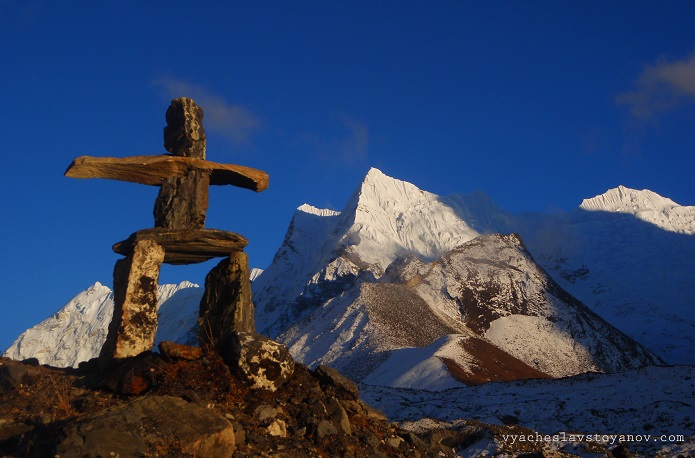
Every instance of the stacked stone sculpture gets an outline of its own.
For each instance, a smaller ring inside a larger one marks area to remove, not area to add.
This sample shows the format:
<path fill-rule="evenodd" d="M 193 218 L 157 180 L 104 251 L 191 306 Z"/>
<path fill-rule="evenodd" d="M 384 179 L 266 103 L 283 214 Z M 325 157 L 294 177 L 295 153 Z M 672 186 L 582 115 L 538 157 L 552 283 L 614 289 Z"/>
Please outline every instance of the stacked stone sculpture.
<path fill-rule="evenodd" d="M 208 275 L 205 282 L 205 291 L 200 305 L 199 332 L 201 346 L 217 348 L 231 332 L 255 332 L 254 312 L 251 300 L 250 279 L 247 256 L 243 251 L 248 242 L 243 236 L 230 232 L 205 228 L 209 185 L 232 185 L 260 192 L 268 187 L 268 175 L 262 171 L 238 165 L 214 163 L 206 160 L 206 137 L 202 122 L 204 112 L 191 98 L 174 99 L 166 113 L 167 125 L 164 130 L 164 146 L 171 155 L 112 158 L 79 157 L 72 162 L 64 175 L 75 178 L 105 178 L 157 186 L 161 188 L 154 207 L 154 228 L 141 230 L 113 246 L 114 251 L 126 257 L 116 262 L 114 270 L 114 292 L 115 306 L 106 341 L 99 356 L 100 363 L 105 366 L 116 360 L 134 356 L 153 348 L 157 327 L 157 290 L 159 273 L 162 263 L 177 264 L 199 263 L 216 257 L 225 257 Z"/>

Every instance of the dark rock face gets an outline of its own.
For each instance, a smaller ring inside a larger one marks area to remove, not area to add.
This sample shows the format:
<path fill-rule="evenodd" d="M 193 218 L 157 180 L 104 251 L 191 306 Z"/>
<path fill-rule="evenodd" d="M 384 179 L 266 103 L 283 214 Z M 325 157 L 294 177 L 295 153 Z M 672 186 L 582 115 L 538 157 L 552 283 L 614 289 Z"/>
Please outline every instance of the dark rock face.
<path fill-rule="evenodd" d="M 221 262 L 206 275 L 204 295 L 201 299 L 198 324 L 199 324 L 201 344 L 202 347 L 210 346 L 216 349 L 225 340 L 228 334 L 235 331 L 251 333 L 255 332 L 254 309 L 251 293 L 250 274 L 247 255 L 243 252 L 235 252 Z"/>
<path fill-rule="evenodd" d="M 99 357 L 101 362 L 106 365 L 114 359 L 130 357 L 152 349 L 157 329 L 157 287 L 160 268 L 164 258 L 164 249 L 154 241 L 145 240 L 136 243 L 131 253 L 124 259 L 117 261 L 114 270 L 114 310 L 107 337 Z"/>
<path fill-rule="evenodd" d="M 223 358 L 237 376 L 248 383 L 252 389 L 261 389 L 274 392 L 292 377 L 295 363 L 286 347 L 259 334 L 244 332 L 233 332 L 222 342 L 220 350 Z"/>
<path fill-rule="evenodd" d="M 208 190 L 210 183 L 210 174 L 202 171 L 192 170 L 182 177 L 169 177 L 162 183 L 158 197 L 155 202 L 154 213 L 155 226 L 170 229 L 203 229 L 205 225 L 206 213 L 208 206 Z"/>
<path fill-rule="evenodd" d="M 205 159 L 206 146 L 206 135 L 202 124 L 203 118 L 203 110 L 191 99 L 183 97 L 172 101 L 166 113 L 166 117 L 167 125 L 164 129 L 164 145 L 167 151 L 179 156 L 193 157 L 203 159 Z"/>
<path fill-rule="evenodd" d="M 114 452 L 121 456 L 143 456 L 160 441 L 168 436 L 179 443 L 182 452 L 198 456 L 232 457 L 235 447 L 234 427 L 223 417 L 209 410 L 187 402 L 182 399 L 170 396 L 149 396 L 137 399 L 126 405 L 85 417 L 65 430 L 65 438 L 58 444 L 57 451 L 61 457 L 108 456 Z"/>

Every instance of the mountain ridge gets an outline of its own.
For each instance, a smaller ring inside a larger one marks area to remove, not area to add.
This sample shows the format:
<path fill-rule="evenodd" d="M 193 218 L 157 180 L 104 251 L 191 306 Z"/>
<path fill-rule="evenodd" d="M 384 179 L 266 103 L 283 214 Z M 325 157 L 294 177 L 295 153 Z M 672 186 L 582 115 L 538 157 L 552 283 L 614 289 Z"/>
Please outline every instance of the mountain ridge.
<path fill-rule="evenodd" d="M 693 300 L 676 296 L 679 285 L 693 284 L 686 255 L 694 252 L 692 238 L 672 240 L 655 231 L 653 223 L 645 222 L 638 235 L 629 243 L 612 235 L 605 227 L 615 228 L 615 222 L 604 219 L 612 212 L 579 210 L 567 214 L 544 216 L 513 215 L 505 211 L 482 191 L 443 197 L 420 190 L 414 185 L 387 176 L 377 169 L 371 169 L 341 212 L 303 204 L 295 212 L 285 238 L 272 263 L 253 283 L 258 329 L 276 337 L 289 322 L 302 318 L 318 298 L 319 290 L 329 285 L 337 292 L 366 275 L 371 281 L 380 278 L 395 259 L 413 255 L 428 260 L 457 244 L 490 232 L 520 233 L 536 259 L 555 280 L 572 294 L 584 299 L 590 307 L 633 337 L 653 348 L 668 361 L 689 363 L 688 352 L 684 351 L 692 341 L 685 337 L 694 325 L 685 314 Z M 626 283 L 627 273 L 614 274 L 624 265 L 636 264 L 638 273 L 657 274 L 670 259 L 676 259 L 683 267 L 670 275 L 676 279 L 658 278 L 665 286 L 640 298 L 637 293 L 619 302 L 628 290 L 644 291 L 644 284 L 615 287 L 616 283 Z M 616 221 L 633 233 L 631 216 L 615 212 Z M 639 237 L 650 239 L 652 247 L 635 258 L 635 247 L 646 247 Z M 588 226 L 600 233 L 600 237 L 590 237 L 575 228 Z M 666 310 L 655 301 L 662 294 L 672 305 L 671 310 Z M 386 248 L 377 245 L 385 236 L 393 242 Z M 183 327 L 180 320 L 173 331 L 180 339 Z M 588 246 L 588 252 L 577 251 L 572 244 Z M 287 298 L 297 298 L 300 307 L 293 308 Z M 192 306 L 184 313 L 193 318 L 195 313 Z M 665 341 L 661 336 L 673 334 L 674 328 L 676 336 Z M 442 239 L 432 243 L 433 235 L 443 235 Z M 167 329 L 169 317 L 159 323 Z M 687 212 L 694 208 L 677 206 Z M 664 252 L 668 260 L 657 257 Z M 671 237 L 684 237 L 681 233 Z M 444 214 L 445 218 L 432 217 Z"/>

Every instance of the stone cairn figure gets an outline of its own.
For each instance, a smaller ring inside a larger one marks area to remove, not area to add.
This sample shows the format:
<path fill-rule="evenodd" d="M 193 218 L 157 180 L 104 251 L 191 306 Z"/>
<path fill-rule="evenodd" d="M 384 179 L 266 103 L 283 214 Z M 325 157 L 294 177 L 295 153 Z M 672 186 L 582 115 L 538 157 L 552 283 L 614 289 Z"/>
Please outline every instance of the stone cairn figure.
<path fill-rule="evenodd" d="M 160 190 L 154 206 L 154 228 L 141 230 L 113 246 L 114 251 L 126 257 L 116 262 L 114 270 L 114 292 L 115 306 L 106 341 L 99 355 L 100 365 L 107 366 L 116 360 L 133 356 L 152 349 L 157 329 L 157 289 L 161 264 L 192 264 L 218 257 L 225 257 L 207 276 L 198 321 L 201 346 L 218 349 L 229 335 L 236 332 L 255 333 L 255 328 L 248 261 L 243 249 L 249 241 L 237 233 L 205 228 L 209 185 L 232 185 L 260 192 L 268 187 L 268 173 L 239 165 L 213 163 L 206 160 L 206 136 L 202 125 L 203 111 L 191 98 L 174 99 L 166 113 L 167 125 L 164 129 L 164 147 L 172 154 L 118 158 L 81 156 L 72 162 L 64 175 L 74 178 L 103 178 L 159 186 Z"/>

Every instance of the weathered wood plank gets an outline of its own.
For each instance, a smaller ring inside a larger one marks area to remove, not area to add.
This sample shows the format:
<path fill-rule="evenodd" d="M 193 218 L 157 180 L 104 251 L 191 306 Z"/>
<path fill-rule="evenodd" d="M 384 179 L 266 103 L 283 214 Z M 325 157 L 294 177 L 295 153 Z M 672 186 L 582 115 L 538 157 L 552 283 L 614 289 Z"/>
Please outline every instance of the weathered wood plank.
<path fill-rule="evenodd" d="M 247 239 L 239 234 L 213 229 L 185 230 L 173 230 L 162 228 L 154 228 L 141 230 L 132 234 L 128 239 L 114 244 L 113 250 L 117 253 L 127 256 L 138 242 L 144 240 L 152 240 L 162 247 L 165 252 L 163 263 L 176 265 L 200 263 L 216 257 L 228 257 L 232 252 L 242 251 L 248 243 Z"/>
<path fill-rule="evenodd" d="M 134 156 L 122 158 L 81 156 L 75 159 L 65 172 L 65 176 L 73 178 L 103 178 L 149 185 L 159 186 L 169 177 L 183 177 L 191 170 L 203 171 L 210 174 L 210 185 L 232 185 L 259 192 L 268 188 L 269 177 L 266 172 L 248 167 L 232 164 L 221 164 L 196 158 L 167 155 L 158 156 Z"/>

